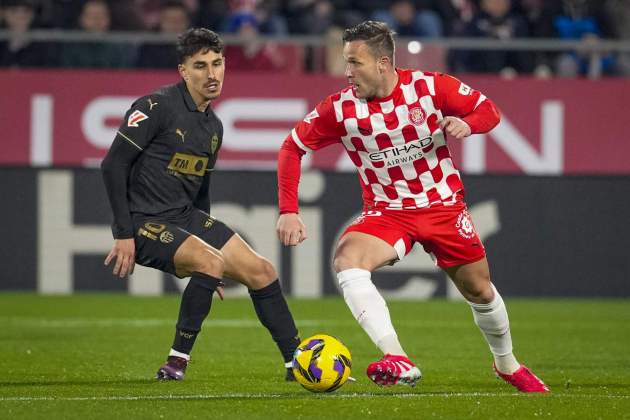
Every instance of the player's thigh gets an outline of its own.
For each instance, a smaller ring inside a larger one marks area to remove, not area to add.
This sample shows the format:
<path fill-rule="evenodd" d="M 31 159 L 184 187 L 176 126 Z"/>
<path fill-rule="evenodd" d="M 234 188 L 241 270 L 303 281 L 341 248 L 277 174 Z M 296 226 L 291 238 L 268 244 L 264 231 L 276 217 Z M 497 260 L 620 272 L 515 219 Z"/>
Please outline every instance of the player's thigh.
<path fill-rule="evenodd" d="M 177 249 L 173 258 L 175 269 L 175 274 L 179 277 L 187 277 L 192 275 L 196 272 L 203 273 L 216 278 L 222 278 L 224 274 L 224 260 L 221 252 L 207 243 L 197 236 L 190 234 Z"/>
<path fill-rule="evenodd" d="M 221 251 L 224 263 L 224 277 L 229 278 L 245 285 L 249 288 L 256 290 L 266 286 L 277 278 L 277 274 L 272 264 L 266 259 L 256 252 L 237 234 L 225 223 L 200 210 L 195 210 L 188 226 L 189 230 L 201 238 L 204 242 Z"/>
<path fill-rule="evenodd" d="M 258 290 L 272 283 L 278 276 L 276 271 L 272 264 L 265 258 L 259 254 L 236 233 L 229 240 L 221 249 L 225 263 L 225 277 L 235 280 L 254 290 Z"/>
<path fill-rule="evenodd" d="M 181 245 L 192 235 L 178 225 L 158 220 L 146 221 L 142 221 L 134 222 L 136 253 L 136 262 L 141 265 L 157 269 L 172 274 L 177 275 L 174 260 L 177 251 Z"/>
<path fill-rule="evenodd" d="M 438 266 L 444 269 L 473 263 L 486 257 L 485 249 L 481 240 L 477 233 L 473 222 L 464 203 L 451 206 L 441 206 L 424 210 L 416 219 L 416 224 L 418 232 L 418 239 L 427 253 L 429 253 L 436 262 Z"/>
<path fill-rule="evenodd" d="M 412 244 L 410 238 L 401 227 L 397 225 L 395 219 L 379 211 L 365 212 L 348 227 L 342 236 L 336 248 L 333 264 L 336 272 L 354 268 L 359 268 L 372 271 L 382 266 L 396 262 L 410 251 Z"/>
<path fill-rule="evenodd" d="M 436 260 L 437 265 L 445 271 L 466 299 L 476 302 L 492 295 L 489 270 L 484 246 L 476 231 L 474 224 L 465 204 L 461 203 L 453 206 L 443 206 L 427 210 L 424 215 L 418 218 L 418 223 L 423 237 L 420 241 L 425 250 Z"/>

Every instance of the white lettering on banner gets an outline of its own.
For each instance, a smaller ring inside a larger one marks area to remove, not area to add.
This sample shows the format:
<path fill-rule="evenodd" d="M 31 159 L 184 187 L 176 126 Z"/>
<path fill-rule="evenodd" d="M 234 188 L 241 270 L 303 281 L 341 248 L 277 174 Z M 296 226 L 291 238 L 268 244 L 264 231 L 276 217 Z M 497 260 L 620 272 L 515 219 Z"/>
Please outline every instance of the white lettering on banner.
<path fill-rule="evenodd" d="M 386 266 L 373 274 L 373 279 L 381 273 L 411 273 L 405 284 L 397 289 L 380 289 L 383 297 L 394 299 L 403 299 L 424 300 L 433 297 L 438 288 L 438 283 L 434 278 L 442 271 L 418 243 L 416 244 L 409 254 L 392 266 Z M 485 201 L 469 207 L 469 211 L 471 215 L 477 231 L 482 241 L 491 235 L 497 233 L 500 229 L 498 207 L 496 201 Z M 462 299 L 461 294 L 443 272 L 443 276 L 447 283 L 447 299 Z M 334 244 L 338 242 L 347 225 L 357 218 L 362 213 L 357 213 L 345 224 L 341 226 Z M 331 254 L 331 259 L 334 255 L 334 245 Z M 337 275 L 332 272 L 333 278 Z"/>
<path fill-rule="evenodd" d="M 38 271 L 37 275 L 38 293 L 70 294 L 73 290 L 73 256 L 83 254 L 107 254 L 112 244 L 111 229 L 105 225 L 87 225 L 77 226 L 73 224 L 73 211 L 74 198 L 72 192 L 73 174 L 69 171 L 41 171 L 38 178 Z M 162 275 L 159 271 L 137 266 L 129 281 L 129 290 L 131 294 L 154 295 L 161 294 L 163 289 Z"/>
<path fill-rule="evenodd" d="M 137 98 L 126 96 L 102 96 L 94 99 L 87 105 L 81 116 L 81 123 L 82 131 L 89 143 L 98 148 L 108 149 L 116 135 L 117 126 L 106 126 L 107 119 L 122 119 L 126 111 Z"/>
<path fill-rule="evenodd" d="M 52 150 L 53 124 L 53 115 L 54 101 L 52 95 L 32 95 L 31 102 L 31 112 L 30 139 L 31 143 L 30 154 L 30 161 L 33 166 L 49 166 L 53 163 Z"/>
<path fill-rule="evenodd" d="M 527 174 L 562 174 L 564 167 L 564 105 L 560 100 L 542 101 L 541 109 L 540 152 L 504 115 L 500 124 L 489 134 L 474 135 L 464 141 L 462 151 L 462 169 L 469 174 L 484 174 L 488 169 L 486 143 L 489 137 Z M 285 99 L 265 98 L 230 98 L 219 103 L 215 110 L 224 123 L 224 147 L 229 150 L 247 152 L 255 151 L 276 152 L 289 131 L 291 124 L 303 117 L 307 110 L 307 100 L 300 98 Z M 96 148 L 106 150 L 115 138 L 117 126 L 107 126 L 107 120 L 123 118 L 125 112 L 136 98 L 129 96 L 101 96 L 94 99 L 86 107 L 81 116 L 82 131 L 87 141 Z M 54 101 L 51 95 L 33 95 L 31 102 L 31 163 L 37 166 L 53 164 L 53 145 Z M 237 121 L 268 121 L 287 122 L 287 128 L 236 128 Z M 355 171 L 355 166 L 343 152 L 335 165 L 339 171 Z M 257 168 L 275 168 L 275 160 L 258 159 L 248 163 Z M 239 169 L 245 165 L 244 161 L 229 161 L 224 159 L 220 164 L 222 168 Z M 82 162 L 88 166 L 93 164 L 97 156 L 84 156 Z M 310 160 L 302 163 L 308 167 Z"/>
<path fill-rule="evenodd" d="M 221 101 L 217 106 L 215 111 L 224 124 L 223 147 L 235 151 L 262 151 L 277 152 L 281 144 L 289 132 L 294 123 L 304 118 L 307 111 L 307 101 L 301 98 L 291 99 L 261 98 L 257 99 L 251 98 L 235 98 Z M 279 129 L 255 129 L 235 128 L 236 121 L 272 121 L 287 122 L 287 128 Z"/>
<path fill-rule="evenodd" d="M 564 123 L 564 105 L 559 101 L 543 101 L 541 108 L 541 136 L 540 140 L 541 148 L 539 155 L 531 144 L 504 115 L 499 125 L 489 133 L 499 147 L 527 174 L 562 174 L 564 165 L 563 158 Z M 485 144 L 487 135 L 476 135 L 463 141 L 462 155 L 463 169 L 466 173 L 475 174 L 485 173 L 487 169 Z"/>
<path fill-rule="evenodd" d="M 307 239 L 296 247 L 291 247 L 291 265 L 292 269 L 291 276 L 292 281 L 291 288 L 291 295 L 295 297 L 308 298 L 314 298 L 322 296 L 323 292 L 322 268 L 325 263 L 322 253 L 323 213 L 320 207 L 310 207 L 303 204 L 317 201 L 325 191 L 326 183 L 325 179 L 321 172 L 315 171 L 305 171 L 302 176 L 300 183 L 299 198 L 301 203 L 300 216 L 307 228 Z"/>

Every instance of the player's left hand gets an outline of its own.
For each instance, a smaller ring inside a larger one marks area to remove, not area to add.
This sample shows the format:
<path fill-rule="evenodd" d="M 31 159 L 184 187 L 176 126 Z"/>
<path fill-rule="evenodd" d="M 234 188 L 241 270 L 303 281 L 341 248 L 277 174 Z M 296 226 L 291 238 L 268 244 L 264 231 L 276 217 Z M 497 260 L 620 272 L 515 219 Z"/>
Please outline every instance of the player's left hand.
<path fill-rule="evenodd" d="M 443 120 L 439 121 L 439 125 L 442 130 L 448 135 L 454 137 L 459 140 L 471 135 L 471 130 L 469 126 L 466 122 L 459 118 L 451 116 L 446 116 Z"/>
<path fill-rule="evenodd" d="M 109 265 L 112 260 L 116 260 L 113 271 L 114 276 L 124 278 L 133 273 L 135 262 L 135 245 L 133 237 L 126 239 L 116 239 L 112 248 L 105 260 L 104 265 Z"/>

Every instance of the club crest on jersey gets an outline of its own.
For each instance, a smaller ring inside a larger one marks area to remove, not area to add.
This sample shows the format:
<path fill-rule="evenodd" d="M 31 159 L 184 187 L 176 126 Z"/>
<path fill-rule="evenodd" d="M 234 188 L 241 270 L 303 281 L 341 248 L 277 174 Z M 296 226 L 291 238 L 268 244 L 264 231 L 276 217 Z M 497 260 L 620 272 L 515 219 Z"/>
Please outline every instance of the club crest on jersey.
<path fill-rule="evenodd" d="M 142 112 L 138 110 L 135 110 L 128 118 L 128 127 L 138 127 L 138 123 L 145 120 L 149 118 L 147 115 Z"/>
<path fill-rule="evenodd" d="M 463 237 L 467 239 L 473 238 L 475 235 L 474 226 L 471 218 L 469 214 L 465 209 L 459 215 L 456 222 L 455 226 L 457 229 L 459 234 Z"/>
<path fill-rule="evenodd" d="M 216 133 L 212 136 L 210 144 L 211 153 L 214 155 L 218 147 L 219 141 L 218 135 Z"/>
<path fill-rule="evenodd" d="M 426 119 L 426 116 L 423 110 L 419 107 L 416 107 L 409 110 L 409 119 L 411 123 L 417 126 L 418 126 L 424 123 Z"/>

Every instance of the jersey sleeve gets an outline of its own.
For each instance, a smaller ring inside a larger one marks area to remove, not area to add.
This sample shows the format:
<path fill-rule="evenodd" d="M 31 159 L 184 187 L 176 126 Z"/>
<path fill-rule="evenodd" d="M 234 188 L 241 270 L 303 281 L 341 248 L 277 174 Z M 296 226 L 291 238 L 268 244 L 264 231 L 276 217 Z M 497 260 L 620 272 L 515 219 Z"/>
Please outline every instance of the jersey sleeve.
<path fill-rule="evenodd" d="M 462 118 L 470 126 L 472 133 L 482 133 L 488 131 L 498 124 L 500 117 L 499 111 L 492 101 L 479 91 L 473 89 L 456 78 L 452 76 L 444 74 L 436 74 L 436 94 L 437 104 L 444 116 L 453 116 Z"/>
<path fill-rule="evenodd" d="M 159 132 L 164 122 L 164 118 L 168 116 L 166 98 L 159 95 L 149 95 L 138 99 L 134 102 L 126 113 L 122 122 L 117 132 L 114 142 L 121 141 L 129 143 L 136 148 L 141 151 L 146 147 Z"/>
<path fill-rule="evenodd" d="M 302 157 L 306 152 L 298 147 L 289 135 L 283 143 L 279 152 L 277 169 L 278 185 L 279 208 L 280 214 L 291 213 L 299 213 L 298 194 L 298 188 L 301 175 L 301 161 Z"/>
<path fill-rule="evenodd" d="M 129 208 L 127 193 L 128 187 L 128 180 L 133 163 L 158 133 L 162 122 L 164 111 L 157 111 L 158 107 L 162 104 L 162 110 L 166 109 L 166 103 L 155 96 L 146 96 L 135 101 L 126 113 L 125 117 L 107 154 L 101 164 L 103 179 L 114 218 L 112 225 L 112 232 L 115 239 L 127 239 L 133 237 L 133 226 Z"/>
<path fill-rule="evenodd" d="M 317 105 L 310 113 L 305 116 L 303 120 L 296 124 L 290 135 L 294 143 L 301 149 L 306 152 L 312 152 L 341 141 L 341 138 L 344 134 L 343 126 L 337 122 L 332 97 L 328 97 Z"/>

